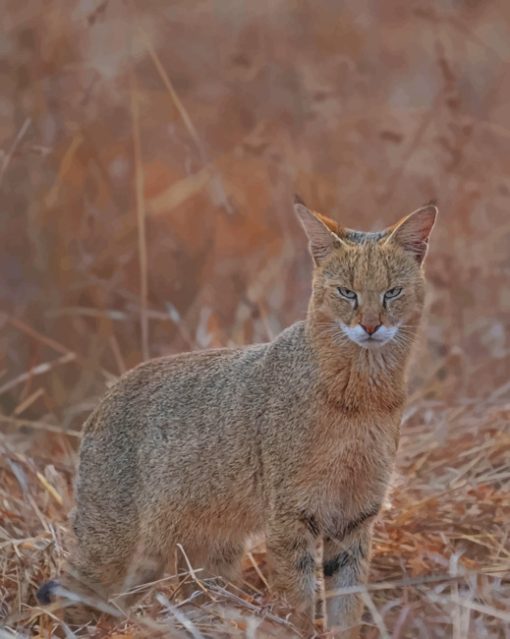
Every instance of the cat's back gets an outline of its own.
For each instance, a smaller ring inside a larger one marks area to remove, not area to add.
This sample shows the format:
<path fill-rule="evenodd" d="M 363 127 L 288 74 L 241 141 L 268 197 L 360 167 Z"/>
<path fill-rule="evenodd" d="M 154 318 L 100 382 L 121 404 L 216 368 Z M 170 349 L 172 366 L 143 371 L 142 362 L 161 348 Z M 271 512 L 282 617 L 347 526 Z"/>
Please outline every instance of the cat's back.
<path fill-rule="evenodd" d="M 244 371 L 254 364 L 264 355 L 266 344 L 259 344 L 244 348 L 226 348 L 187 352 L 153 359 L 143 363 L 126 373 L 108 390 L 87 422 L 85 429 L 86 436 L 98 436 L 106 430 L 115 429 L 142 431 L 146 425 L 173 422 L 176 426 L 181 418 L 192 418 L 195 413 L 213 410 L 221 398 L 225 401 L 236 393 L 241 383 Z"/>
<path fill-rule="evenodd" d="M 272 395 L 280 396 L 284 386 L 287 391 L 292 379 L 299 379 L 307 361 L 304 343 L 304 324 L 299 322 L 285 330 L 271 342 L 235 348 L 225 348 L 194 351 L 153 359 L 141 364 L 124 374 L 107 392 L 85 425 L 85 437 L 102 438 L 109 430 L 127 436 L 139 437 L 148 428 L 191 429 L 195 423 L 206 427 L 210 422 L 217 429 L 239 419 L 249 422 L 264 406 Z"/>

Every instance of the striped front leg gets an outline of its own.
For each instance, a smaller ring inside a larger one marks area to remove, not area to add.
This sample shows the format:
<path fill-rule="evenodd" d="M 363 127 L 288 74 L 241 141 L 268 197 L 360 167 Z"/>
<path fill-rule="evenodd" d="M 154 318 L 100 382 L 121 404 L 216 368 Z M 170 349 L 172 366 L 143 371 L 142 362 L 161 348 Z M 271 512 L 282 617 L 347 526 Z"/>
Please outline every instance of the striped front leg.
<path fill-rule="evenodd" d="M 377 512 L 374 508 L 368 515 L 362 515 L 356 522 L 351 522 L 346 526 L 334 537 L 328 536 L 324 538 L 324 547 L 323 568 L 326 596 L 326 608 L 328 628 L 334 632 L 334 636 L 343 639 L 358 639 L 363 608 L 362 597 L 357 593 L 353 594 L 335 595 L 333 591 L 341 589 L 365 584 L 368 576 L 373 519 Z"/>

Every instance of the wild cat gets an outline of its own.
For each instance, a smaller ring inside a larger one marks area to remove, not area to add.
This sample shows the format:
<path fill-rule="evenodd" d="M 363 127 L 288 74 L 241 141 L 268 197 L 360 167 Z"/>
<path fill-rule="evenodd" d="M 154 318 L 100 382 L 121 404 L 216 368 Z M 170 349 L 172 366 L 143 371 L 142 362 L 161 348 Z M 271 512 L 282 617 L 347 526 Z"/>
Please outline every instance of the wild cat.
<path fill-rule="evenodd" d="M 313 629 L 317 550 L 322 545 L 322 569 L 326 591 L 362 584 L 367 578 L 372 527 L 387 491 L 399 440 L 399 427 L 405 399 L 405 373 L 424 303 L 424 276 L 422 266 L 438 209 L 428 204 L 381 232 L 365 233 L 348 229 L 297 202 L 294 209 L 307 235 L 314 265 L 312 292 L 306 319 L 293 324 L 269 343 L 186 353 L 148 361 L 126 374 L 107 393 L 85 424 L 76 487 L 76 507 L 71 517 L 75 544 L 61 582 L 77 592 L 97 592 L 106 597 L 159 577 L 166 570 L 175 570 L 175 548 L 180 543 L 194 568 L 232 580 L 237 579 L 246 538 L 255 533 L 265 533 L 274 589 L 293 606 L 295 622 L 309 635 Z M 358 637 L 363 604 L 358 594 L 327 597 L 327 625 L 348 639 Z M 40 600 L 48 601 L 57 582 L 49 582 L 39 592 Z"/>

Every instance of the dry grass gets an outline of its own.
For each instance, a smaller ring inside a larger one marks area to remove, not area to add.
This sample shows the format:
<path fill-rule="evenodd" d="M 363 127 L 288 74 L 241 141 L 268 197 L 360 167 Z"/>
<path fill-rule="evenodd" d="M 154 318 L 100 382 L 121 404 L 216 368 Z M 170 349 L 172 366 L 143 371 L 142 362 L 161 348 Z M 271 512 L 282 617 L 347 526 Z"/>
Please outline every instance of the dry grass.
<path fill-rule="evenodd" d="M 510 619 L 510 545 L 508 541 L 508 512 L 510 501 L 510 437 L 506 429 L 510 407 L 499 399 L 506 388 L 500 387 L 484 403 L 465 400 L 454 405 L 418 398 L 410 405 L 411 424 L 405 426 L 398 475 L 392 497 L 376 529 L 376 541 L 371 582 L 366 590 L 367 608 L 365 637 L 450 637 L 458 639 L 469 637 L 507 637 Z M 63 540 L 70 503 L 74 456 L 64 436 L 49 434 L 45 438 L 52 453 L 50 458 L 32 450 L 30 455 L 7 445 L 1 447 L 2 563 L 4 610 L 7 626 L 22 632 L 30 628 L 45 637 L 60 628 L 62 624 L 36 605 L 33 594 L 38 584 L 55 572 L 55 567 L 64 555 Z M 148 636 L 237 637 L 294 636 L 280 608 L 275 610 L 265 584 L 266 572 L 263 547 L 256 549 L 245 561 L 245 586 L 242 591 L 225 591 L 217 583 L 197 582 L 196 592 L 207 591 L 207 603 L 175 602 L 170 579 L 151 586 L 138 609 L 119 612 L 117 621 L 102 619 L 93 636 Z M 189 579 L 200 577 L 190 573 Z"/>
<path fill-rule="evenodd" d="M 194 348 L 266 340 L 305 312 L 311 267 L 290 209 L 291 194 L 296 190 L 311 204 L 352 226 L 370 229 L 392 221 L 431 198 L 437 198 L 443 215 L 434 234 L 428 266 L 430 293 L 427 320 L 413 370 L 394 487 L 377 527 L 373 568 L 366 592 L 365 639 L 508 639 L 510 635 L 510 260 L 510 139 L 508 67 L 508 6 L 498 2 L 420 3 L 325 3 L 319 6 L 276 0 L 263 11 L 247 2 L 135 2 L 48 2 L 43 5 L 6 1 L 2 64 L 12 70 L 0 80 L 0 185 L 2 197 L 0 248 L 0 330 L 0 636 L 61 636 L 293 637 L 283 608 L 269 596 L 263 545 L 247 556 L 243 590 L 225 590 L 190 573 L 204 599 L 180 602 L 169 579 L 149 587 L 138 609 L 103 617 L 96 628 L 67 629 L 50 610 L 39 609 L 33 596 L 38 585 L 54 573 L 62 557 L 81 425 L 107 384 L 144 357 Z"/>

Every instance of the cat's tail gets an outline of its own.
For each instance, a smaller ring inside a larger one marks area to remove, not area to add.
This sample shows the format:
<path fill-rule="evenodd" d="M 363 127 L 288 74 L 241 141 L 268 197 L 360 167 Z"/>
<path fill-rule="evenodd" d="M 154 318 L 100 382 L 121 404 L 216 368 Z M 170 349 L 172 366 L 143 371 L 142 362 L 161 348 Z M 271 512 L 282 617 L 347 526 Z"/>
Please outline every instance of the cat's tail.
<path fill-rule="evenodd" d="M 42 584 L 36 593 L 36 599 L 40 605 L 46 606 L 58 602 L 59 615 L 67 622 L 80 625 L 97 618 L 102 612 L 115 617 L 119 616 L 119 611 L 108 603 L 105 597 L 103 597 L 72 575 L 63 572 L 59 580 L 52 579 Z"/>
<path fill-rule="evenodd" d="M 76 594 L 66 589 L 59 580 L 50 580 L 42 584 L 36 593 L 36 598 L 40 605 L 46 606 L 57 602 L 60 604 L 57 609 L 56 613 L 65 623 L 69 623 L 81 625 L 97 618 L 97 612 L 80 601 L 81 597 L 76 597 Z"/>
<path fill-rule="evenodd" d="M 49 580 L 42 585 L 37 591 L 36 596 L 38 602 L 42 605 L 48 605 L 56 600 L 59 589 L 61 585 L 59 581 L 53 580 Z"/>

